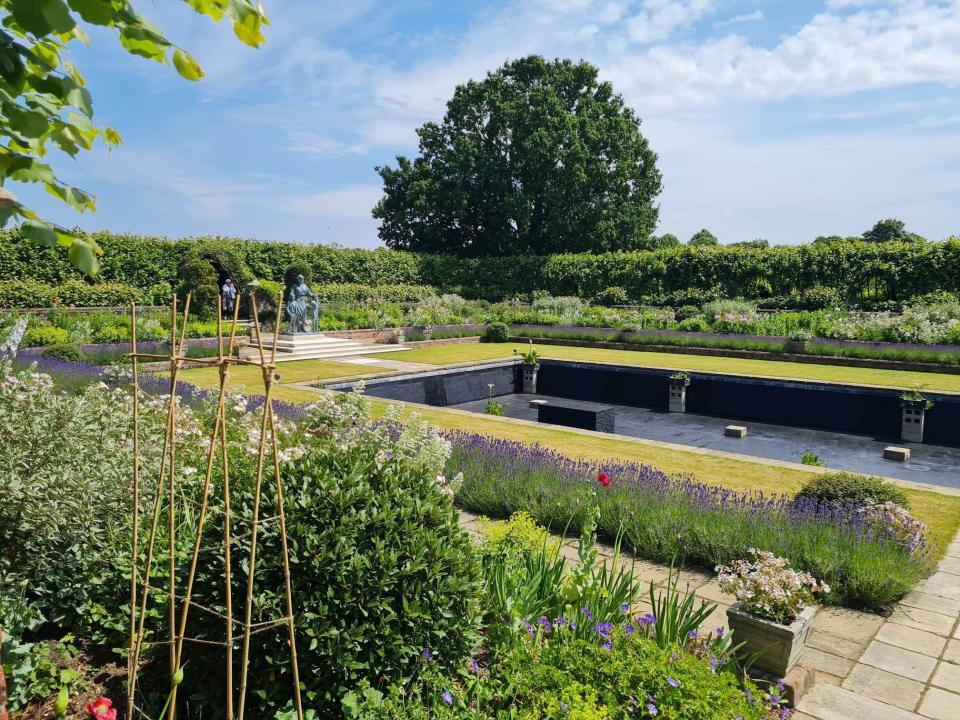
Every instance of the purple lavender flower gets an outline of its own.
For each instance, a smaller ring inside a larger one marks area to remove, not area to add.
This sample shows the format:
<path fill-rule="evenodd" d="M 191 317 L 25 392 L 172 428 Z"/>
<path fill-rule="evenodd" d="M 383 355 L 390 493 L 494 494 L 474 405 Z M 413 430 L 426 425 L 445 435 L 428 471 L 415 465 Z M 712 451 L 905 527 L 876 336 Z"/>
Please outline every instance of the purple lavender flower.
<path fill-rule="evenodd" d="M 451 691 L 443 691 L 442 696 L 443 702 L 448 706 L 452 706 L 453 702 L 453 697 Z"/>
<path fill-rule="evenodd" d="M 424 647 L 423 650 L 422 654 L 425 661 L 429 662 L 432 658 L 432 654 L 428 647 Z"/>
<path fill-rule="evenodd" d="M 668 685 L 675 689 L 679 688 L 679 682 L 675 679 L 671 677 L 668 677 L 667 680 Z"/>

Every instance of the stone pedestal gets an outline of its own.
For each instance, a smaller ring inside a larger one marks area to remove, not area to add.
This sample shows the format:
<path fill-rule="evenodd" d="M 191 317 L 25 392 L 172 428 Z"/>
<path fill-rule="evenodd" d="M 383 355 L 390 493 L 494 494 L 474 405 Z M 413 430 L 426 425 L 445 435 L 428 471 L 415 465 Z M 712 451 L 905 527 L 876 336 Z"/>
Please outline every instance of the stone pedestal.
<path fill-rule="evenodd" d="M 682 382 L 671 382 L 669 388 L 669 412 L 682 413 L 686 413 L 686 398 L 687 384 Z"/>
<path fill-rule="evenodd" d="M 926 406 L 926 401 L 919 402 L 904 402 L 902 408 L 901 439 L 907 442 L 922 443 L 923 441 Z"/>
<path fill-rule="evenodd" d="M 790 625 L 785 625 L 754 617 L 742 610 L 742 603 L 736 602 L 727 611 L 728 623 L 731 630 L 734 645 L 743 645 L 737 652 L 741 657 L 747 657 L 759 652 L 760 654 L 753 667 L 781 678 L 786 677 L 800 657 L 816 611 L 817 606 L 807 606 Z"/>
<path fill-rule="evenodd" d="M 525 394 L 537 394 L 537 381 L 539 365 L 524 364 L 522 367 L 522 392 Z"/>

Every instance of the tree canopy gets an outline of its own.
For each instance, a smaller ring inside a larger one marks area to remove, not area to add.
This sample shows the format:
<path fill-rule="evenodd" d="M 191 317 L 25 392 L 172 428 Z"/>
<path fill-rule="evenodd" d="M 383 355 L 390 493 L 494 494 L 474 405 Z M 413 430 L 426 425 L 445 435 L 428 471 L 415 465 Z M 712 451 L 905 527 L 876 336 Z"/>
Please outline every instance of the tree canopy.
<path fill-rule="evenodd" d="M 905 229 L 905 223 L 899 219 L 889 218 L 877 222 L 868 230 L 864 232 L 862 236 L 863 240 L 874 243 L 895 242 L 926 241 L 923 237 L 914 233 L 910 232 Z"/>
<path fill-rule="evenodd" d="M 688 242 L 688 245 L 693 246 L 715 246 L 719 244 L 718 238 L 709 231 L 705 227 L 693 235 Z"/>
<path fill-rule="evenodd" d="M 597 68 L 587 63 L 530 56 L 508 63 L 480 81 L 471 81 L 457 87 L 441 123 L 429 122 L 418 129 L 419 154 L 414 160 L 398 155 L 396 167 L 378 166 L 385 193 L 372 212 L 381 221 L 379 236 L 392 249 L 477 256 L 632 250 L 656 227 L 661 179 L 654 154 L 640 131 L 640 120 L 608 83 L 599 81 Z"/>
<path fill-rule="evenodd" d="M 75 41 L 90 43 L 82 24 L 113 28 L 120 43 L 129 53 L 163 63 L 171 62 L 181 77 L 196 82 L 204 73 L 190 53 L 172 44 L 160 31 L 138 13 L 131 0 L 0 0 L 0 187 L 8 180 L 41 183 L 49 193 L 77 211 L 95 210 L 96 200 L 93 194 L 60 181 L 49 163 L 41 161 L 52 147 L 73 157 L 82 150 L 90 150 L 98 139 L 110 146 L 120 145 L 121 137 L 115 129 L 96 124 L 92 96 L 78 67 L 67 57 L 68 46 Z M 90 275 L 97 272 L 100 249 L 90 237 L 79 237 L 39 217 L 6 190 L 0 192 L 0 227 L 19 218 L 24 236 L 42 245 L 66 247 L 71 263 Z M 231 19 L 237 38 L 255 48 L 263 42 L 262 27 L 268 21 L 260 5 L 252 0 L 182 0 L 197 12 L 215 20 Z"/>

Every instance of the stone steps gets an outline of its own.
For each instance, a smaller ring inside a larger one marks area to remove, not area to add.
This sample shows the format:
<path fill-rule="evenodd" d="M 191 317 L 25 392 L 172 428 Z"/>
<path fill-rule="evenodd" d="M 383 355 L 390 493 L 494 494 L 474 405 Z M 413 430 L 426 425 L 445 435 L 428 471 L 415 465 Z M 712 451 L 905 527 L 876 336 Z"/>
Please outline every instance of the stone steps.
<path fill-rule="evenodd" d="M 350 339 L 329 337 L 322 335 L 287 335 L 281 334 L 277 340 L 276 362 L 312 359 L 333 359 L 363 355 L 402 351 L 409 349 L 400 345 L 387 345 L 358 342 Z M 240 357 L 246 360 L 259 361 L 260 354 L 254 336 L 240 350 Z M 264 335 L 263 340 L 265 357 L 272 351 L 273 336 Z"/>

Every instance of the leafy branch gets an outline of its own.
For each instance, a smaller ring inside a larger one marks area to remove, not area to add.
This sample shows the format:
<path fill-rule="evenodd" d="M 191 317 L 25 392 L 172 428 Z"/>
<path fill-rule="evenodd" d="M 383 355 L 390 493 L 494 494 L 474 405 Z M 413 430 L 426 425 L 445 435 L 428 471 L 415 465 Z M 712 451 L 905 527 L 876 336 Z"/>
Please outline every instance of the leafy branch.
<path fill-rule="evenodd" d="M 43 160 L 52 147 L 74 157 L 82 150 L 90 151 L 98 140 L 112 148 L 123 142 L 118 130 L 95 122 L 93 99 L 79 68 L 66 57 L 71 42 L 90 43 L 82 24 L 114 28 L 120 43 L 129 53 L 162 63 L 171 63 L 182 77 L 193 82 L 203 77 L 202 69 L 190 53 L 165 38 L 161 31 L 137 12 L 131 0 L 0 0 L 0 186 L 6 185 L 7 180 L 42 184 L 47 192 L 80 213 L 97 209 L 95 195 L 58 179 L 52 166 Z M 97 273 L 101 248 L 91 239 L 81 237 L 41 217 L 18 201 L 14 194 L 0 187 L 0 226 L 19 219 L 24 237 L 40 245 L 65 247 L 71 263 L 89 276 Z M 264 42 L 262 27 L 269 22 L 261 6 L 249 0 L 183 0 L 195 11 L 216 21 L 231 20 L 238 40 L 255 48 Z"/>

